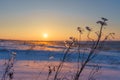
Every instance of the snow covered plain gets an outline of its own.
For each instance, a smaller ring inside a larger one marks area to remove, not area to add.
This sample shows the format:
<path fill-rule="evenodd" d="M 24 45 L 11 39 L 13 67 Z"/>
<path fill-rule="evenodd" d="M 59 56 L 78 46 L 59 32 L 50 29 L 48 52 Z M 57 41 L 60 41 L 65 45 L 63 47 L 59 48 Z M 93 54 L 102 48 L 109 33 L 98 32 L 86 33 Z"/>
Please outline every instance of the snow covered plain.
<path fill-rule="evenodd" d="M 58 66 L 59 62 L 62 57 L 64 53 L 65 48 L 62 42 L 35 42 L 19 41 L 1 40 L 0 43 L 0 78 L 2 78 L 2 76 L 5 70 L 5 63 L 7 62 L 11 55 L 10 53 L 12 52 L 16 52 L 16 60 L 14 64 L 14 79 L 12 80 L 47 80 L 47 78 L 49 70 L 49 66 Z M 81 80 L 88 80 L 89 73 L 91 70 L 91 64 L 93 64 L 98 63 L 101 68 L 97 74 L 95 75 L 95 79 L 98 80 L 120 80 L 120 42 L 118 42 L 114 46 L 112 42 L 111 46 L 109 43 L 109 48 L 105 48 L 108 50 L 101 51 L 94 59 L 94 60 L 87 65 L 82 75 L 81 76 Z M 59 76 L 67 75 L 69 79 L 70 80 L 75 72 L 76 70 L 76 59 L 77 55 L 75 51 L 74 50 L 70 50 L 72 51 L 70 52 L 62 70 L 62 74 Z M 53 71 L 49 78 L 49 80 L 53 80 L 54 73 Z M 63 79 L 66 80 L 68 79 Z M 85 55 L 87 55 L 86 53 Z"/>

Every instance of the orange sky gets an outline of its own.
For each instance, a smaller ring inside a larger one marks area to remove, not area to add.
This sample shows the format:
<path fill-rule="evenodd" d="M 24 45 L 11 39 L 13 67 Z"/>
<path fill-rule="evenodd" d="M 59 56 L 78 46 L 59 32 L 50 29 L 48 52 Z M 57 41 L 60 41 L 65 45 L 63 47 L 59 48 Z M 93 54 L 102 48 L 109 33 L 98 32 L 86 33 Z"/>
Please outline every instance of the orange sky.
<path fill-rule="evenodd" d="M 120 22 L 119 10 L 118 10 L 120 6 L 118 6 L 117 2 L 110 1 L 109 3 L 108 2 L 103 0 L 94 2 L 93 3 L 88 0 L 84 1 L 84 0 L 79 1 L 75 0 L 75 1 L 70 0 L 69 2 L 65 1 L 35 1 L 37 2 L 31 1 L 23 1 L 25 0 L 15 1 L 14 2 L 7 0 L 9 1 L 0 1 L 0 13 L 1 11 L 0 18 L 0 39 L 9 39 L 28 40 L 67 40 L 70 36 L 74 36 L 77 37 L 78 35 L 78 33 L 76 29 L 79 26 L 83 28 L 84 28 L 87 26 L 89 26 L 93 28 L 93 34 L 91 35 L 93 39 L 95 37 L 94 33 L 96 30 L 97 32 L 100 27 L 96 23 L 97 20 L 100 20 L 100 17 L 105 17 L 109 19 L 108 24 L 108 25 L 104 30 L 104 34 L 102 35 L 105 35 L 111 32 L 115 32 L 116 34 L 116 39 L 114 40 L 120 40 L 120 34 L 119 29 L 120 31 L 120 25 L 119 20 Z M 86 40 L 85 35 L 86 37 L 87 32 L 85 31 L 83 37 L 82 35 L 83 40 Z M 44 33 L 48 34 L 48 37 L 46 38 L 43 37 Z M 107 5 L 106 7 L 106 4 L 112 4 L 111 5 Z M 101 8 L 100 5 L 100 4 L 102 4 Z M 104 4 L 101 3 L 103 3 L 104 1 Z M 111 9 L 113 10 L 108 10 Z"/>

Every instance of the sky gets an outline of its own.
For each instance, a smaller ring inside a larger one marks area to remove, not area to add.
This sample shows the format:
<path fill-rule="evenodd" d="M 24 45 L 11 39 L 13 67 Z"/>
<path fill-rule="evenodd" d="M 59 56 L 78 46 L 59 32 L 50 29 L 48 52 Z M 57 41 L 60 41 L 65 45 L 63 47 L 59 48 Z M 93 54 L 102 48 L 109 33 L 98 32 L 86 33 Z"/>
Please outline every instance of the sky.
<path fill-rule="evenodd" d="M 83 28 L 84 28 L 87 26 L 88 26 L 92 27 L 93 31 L 93 34 L 91 34 L 91 37 L 95 37 L 94 32 L 99 30 L 99 26 L 101 26 L 96 24 L 96 21 L 100 20 L 101 17 L 104 17 L 108 19 L 108 26 L 105 27 L 103 35 L 105 35 L 111 32 L 115 32 L 116 34 L 116 39 L 114 40 L 120 40 L 120 9 L 120 0 L 0 0 L 0 39 L 8 39 L 27 40 L 65 40 L 69 38 L 71 36 L 77 36 L 78 34 L 77 30 L 75 29 L 79 26 Z M 83 37 L 83 40 L 87 39 L 85 37 L 87 33 L 86 31 L 85 31 L 82 37 Z"/>

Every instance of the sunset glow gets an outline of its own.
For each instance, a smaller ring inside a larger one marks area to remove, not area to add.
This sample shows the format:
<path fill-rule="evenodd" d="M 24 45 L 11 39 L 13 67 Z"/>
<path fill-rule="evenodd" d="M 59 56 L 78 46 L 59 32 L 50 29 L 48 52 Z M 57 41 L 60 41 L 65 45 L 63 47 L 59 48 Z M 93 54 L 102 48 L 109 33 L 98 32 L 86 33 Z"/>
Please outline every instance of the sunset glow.
<path fill-rule="evenodd" d="M 120 71 L 120 33 L 120 0 L 0 0 L 0 80 L 120 80 L 120 75 L 119 77 Z"/>
<path fill-rule="evenodd" d="M 41 39 L 46 38 L 49 40 L 65 40 L 69 38 L 71 36 L 77 36 L 76 28 L 79 26 L 83 28 L 85 28 L 85 26 L 89 26 L 92 27 L 96 32 L 100 27 L 96 23 L 97 20 L 101 18 L 99 17 L 104 17 L 108 19 L 109 23 L 108 22 L 108 27 L 105 28 L 105 32 L 112 32 L 110 31 L 117 33 L 115 39 L 118 40 L 119 40 L 120 36 L 119 37 L 120 33 L 120 22 L 119 24 L 120 18 L 120 11 L 118 10 L 120 7 L 119 2 L 120 4 L 120 1 L 118 0 L 116 1 L 112 0 L 108 1 L 102 0 L 98 1 L 80 0 L 71 0 L 67 1 L 61 0 L 63 1 L 49 0 L 40 0 L 34 1 L 30 0 L 25 0 L 15 1 L 17 0 L 11 1 L 7 0 L 7 1 L 2 0 L 1 2 L 0 0 L 0 39 L 9 39 L 28 40 L 43 40 Z M 48 39 L 48 34 L 44 34 L 43 36 L 43 32 L 46 31 L 52 33 Z M 86 35 L 87 31 L 83 34 Z M 41 35 L 42 33 L 42 36 L 39 35 Z M 95 35 L 90 35 L 93 36 Z"/>
<path fill-rule="evenodd" d="M 46 33 L 44 33 L 43 36 L 44 38 L 48 38 L 48 34 Z"/>

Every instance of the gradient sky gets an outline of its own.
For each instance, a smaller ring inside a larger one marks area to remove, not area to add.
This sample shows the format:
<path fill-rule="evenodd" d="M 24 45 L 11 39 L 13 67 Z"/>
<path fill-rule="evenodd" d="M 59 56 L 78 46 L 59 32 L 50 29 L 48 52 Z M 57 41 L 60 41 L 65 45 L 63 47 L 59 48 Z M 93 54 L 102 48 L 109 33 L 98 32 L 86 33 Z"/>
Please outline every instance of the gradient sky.
<path fill-rule="evenodd" d="M 109 19 L 108 24 L 108 26 L 106 26 L 104 35 L 107 33 L 111 32 L 115 32 L 116 34 L 116 39 L 117 41 L 120 37 L 120 0 L 0 0 L 0 39 L 11 39 L 30 40 L 64 40 L 68 39 L 69 36 L 76 36 L 77 34 L 76 28 L 79 26 L 84 28 L 86 26 L 90 26 L 95 30 L 93 31 L 97 31 L 99 27 L 99 25 L 96 25 L 96 21 L 101 19 L 100 18 L 100 17 L 104 17 Z M 43 36 L 44 32 L 48 34 L 48 38 L 44 39 Z"/>

